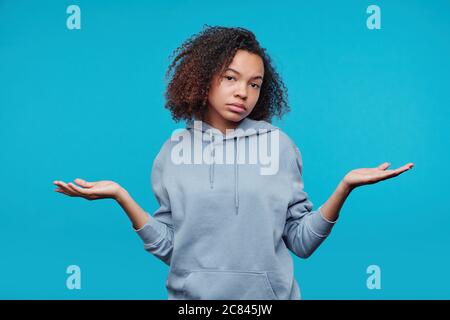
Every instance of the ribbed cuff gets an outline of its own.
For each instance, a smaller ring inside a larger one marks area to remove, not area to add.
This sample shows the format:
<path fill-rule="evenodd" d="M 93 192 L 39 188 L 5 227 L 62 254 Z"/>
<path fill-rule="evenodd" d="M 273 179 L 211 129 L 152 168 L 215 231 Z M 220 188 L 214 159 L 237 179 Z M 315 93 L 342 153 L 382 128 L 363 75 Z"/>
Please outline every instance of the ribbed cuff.
<path fill-rule="evenodd" d="M 318 212 L 315 214 L 311 215 L 310 226 L 311 230 L 319 236 L 324 237 L 328 236 L 331 231 L 331 230 L 337 221 L 331 221 L 327 219 L 324 217 L 322 212 L 321 211 L 321 207 L 319 207 Z"/>
<path fill-rule="evenodd" d="M 338 221 L 337 220 L 333 221 L 331 221 L 325 218 L 321 210 L 322 206 L 320 206 L 318 210 L 321 216 L 325 221 L 329 223 L 334 224 Z"/>
<path fill-rule="evenodd" d="M 158 221 L 153 217 L 150 214 L 147 222 L 144 226 L 137 230 L 133 227 L 134 230 L 142 240 L 143 240 L 144 244 L 152 244 L 158 242 L 161 238 L 165 236 L 166 232 L 166 226 L 162 223 Z"/>

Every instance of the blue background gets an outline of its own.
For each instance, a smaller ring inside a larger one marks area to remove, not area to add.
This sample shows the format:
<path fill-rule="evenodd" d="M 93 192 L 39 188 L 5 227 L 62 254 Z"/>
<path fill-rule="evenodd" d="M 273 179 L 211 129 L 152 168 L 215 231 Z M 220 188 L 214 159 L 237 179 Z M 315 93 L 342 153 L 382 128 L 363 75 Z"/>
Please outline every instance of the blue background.
<path fill-rule="evenodd" d="M 376 166 L 388 160 L 394 169 L 412 161 L 416 167 L 395 178 L 355 189 L 342 208 L 340 219 L 332 234 L 307 261 L 294 256 L 295 272 L 304 299 L 450 299 L 449 215 L 448 186 L 449 141 L 450 1 L 249 1 L 172 1 L 4 1 L 0 3 L 0 215 L 0 299 L 168 299 L 164 284 L 169 267 L 146 252 L 122 209 L 112 200 L 87 201 L 54 192 L 53 180 L 71 181 L 78 177 L 91 181 L 114 180 L 124 186 L 142 207 L 151 213 L 158 207 L 151 189 L 150 174 L 152 162 L 165 139 L 184 123 L 175 123 L 164 106 L 165 74 L 171 52 L 204 25 L 242 26 L 251 29 L 271 55 L 288 88 L 292 110 L 283 120 L 273 119 L 298 145 L 303 155 L 305 188 L 316 209 L 327 200 L 345 174 L 352 169 Z M 66 9 L 71 3 L 81 7 L 81 30 L 68 30 Z M 381 7 L 381 30 L 368 30 L 366 9 L 371 3 Z M 73 263 L 81 268 L 81 290 L 68 290 L 66 268 Z M 381 268 L 381 290 L 368 290 L 366 268 L 373 263 Z"/>

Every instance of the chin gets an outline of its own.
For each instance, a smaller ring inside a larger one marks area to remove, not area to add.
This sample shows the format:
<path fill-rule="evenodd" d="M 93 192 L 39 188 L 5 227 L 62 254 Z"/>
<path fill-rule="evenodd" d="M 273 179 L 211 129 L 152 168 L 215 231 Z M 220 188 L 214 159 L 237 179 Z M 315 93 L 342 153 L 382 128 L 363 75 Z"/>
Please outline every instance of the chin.
<path fill-rule="evenodd" d="M 223 118 L 229 121 L 234 122 L 238 122 L 245 118 L 247 116 L 244 114 L 240 114 L 229 111 L 226 111 L 222 114 L 221 114 Z"/>

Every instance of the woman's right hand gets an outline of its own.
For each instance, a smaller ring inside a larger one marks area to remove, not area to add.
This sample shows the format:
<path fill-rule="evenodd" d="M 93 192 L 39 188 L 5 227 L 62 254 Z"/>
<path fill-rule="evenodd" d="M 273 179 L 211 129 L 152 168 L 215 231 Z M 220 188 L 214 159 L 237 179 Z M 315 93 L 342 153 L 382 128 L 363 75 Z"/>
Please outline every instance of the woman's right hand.
<path fill-rule="evenodd" d="M 75 183 L 70 182 L 66 184 L 65 182 L 61 181 L 56 181 L 52 182 L 59 187 L 53 191 L 57 192 L 62 193 L 72 197 L 82 197 L 88 200 L 93 200 L 105 198 L 110 198 L 117 199 L 118 196 L 121 190 L 121 186 L 115 182 L 106 180 L 102 181 L 93 182 L 89 182 L 79 178 L 74 180 Z M 78 185 L 74 184 L 77 183 Z"/>

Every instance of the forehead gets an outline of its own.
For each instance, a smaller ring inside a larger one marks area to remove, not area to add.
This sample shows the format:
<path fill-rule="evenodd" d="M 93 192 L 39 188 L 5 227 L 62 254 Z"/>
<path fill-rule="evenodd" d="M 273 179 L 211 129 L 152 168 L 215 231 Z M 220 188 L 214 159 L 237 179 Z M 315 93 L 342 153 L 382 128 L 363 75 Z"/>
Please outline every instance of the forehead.
<path fill-rule="evenodd" d="M 242 74 L 250 77 L 260 75 L 261 77 L 264 73 L 264 66 L 262 58 L 258 55 L 249 52 L 244 50 L 238 50 L 235 55 L 231 63 L 228 68 L 232 68 Z"/>

